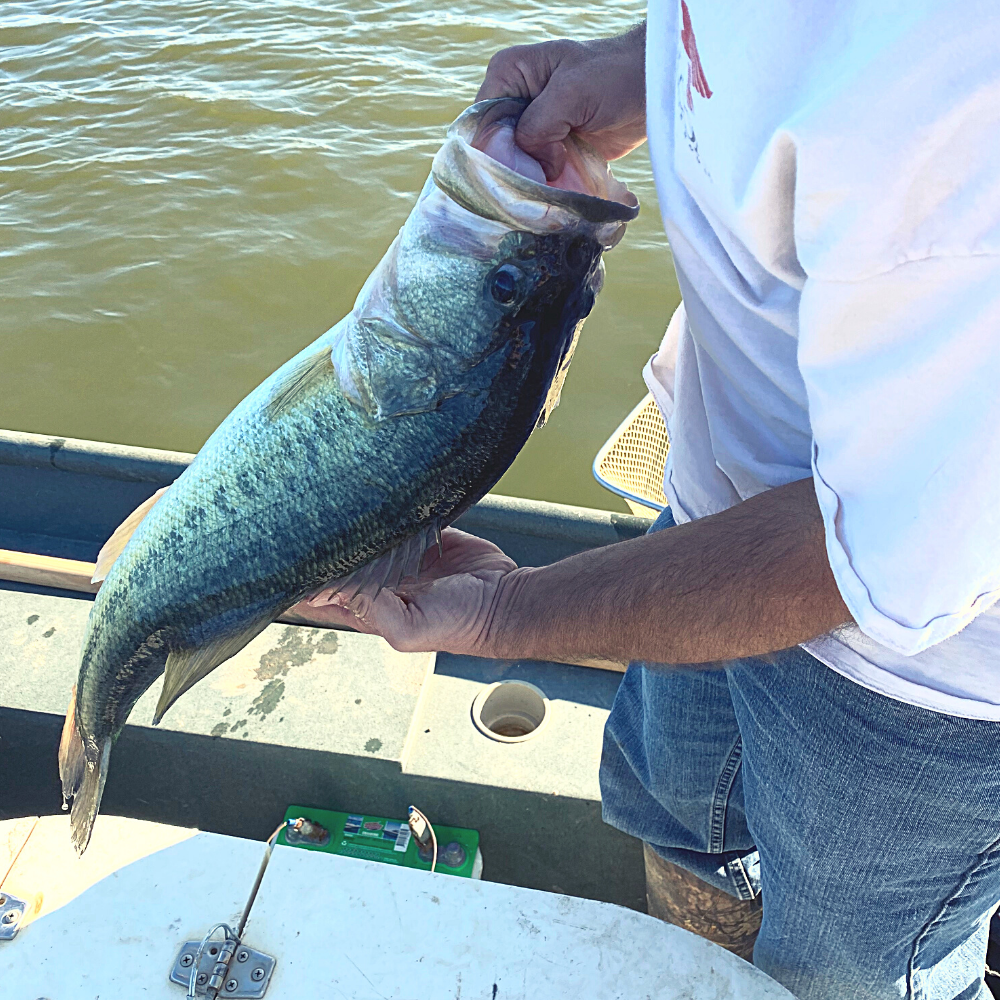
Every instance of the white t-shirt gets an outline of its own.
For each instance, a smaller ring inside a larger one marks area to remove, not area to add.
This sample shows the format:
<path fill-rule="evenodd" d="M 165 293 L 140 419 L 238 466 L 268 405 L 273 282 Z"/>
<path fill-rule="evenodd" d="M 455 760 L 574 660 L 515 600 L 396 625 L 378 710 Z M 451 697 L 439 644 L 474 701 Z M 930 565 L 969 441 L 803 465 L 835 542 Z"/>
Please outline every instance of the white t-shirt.
<path fill-rule="evenodd" d="M 671 444 L 664 489 L 679 523 L 714 513 L 761 492 L 812 474 L 825 521 L 829 561 L 857 626 L 815 639 L 804 647 L 839 673 L 896 699 L 957 716 L 1000 720 L 1000 472 L 1000 3 L 984 0 L 650 0 L 647 32 L 648 134 L 657 189 L 684 300 L 644 375 L 668 422 Z"/>

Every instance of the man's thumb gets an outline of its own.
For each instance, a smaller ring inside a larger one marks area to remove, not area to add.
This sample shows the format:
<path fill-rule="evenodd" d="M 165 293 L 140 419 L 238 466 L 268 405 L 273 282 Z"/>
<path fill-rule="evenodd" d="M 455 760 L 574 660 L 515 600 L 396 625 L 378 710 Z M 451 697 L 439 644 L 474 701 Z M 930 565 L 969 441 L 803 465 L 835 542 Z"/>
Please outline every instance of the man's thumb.
<path fill-rule="evenodd" d="M 548 180 L 553 181 L 562 174 L 566 159 L 565 140 L 572 128 L 565 115 L 565 105 L 560 109 L 547 87 L 530 103 L 520 117 L 515 133 L 515 140 L 518 146 L 540 163 Z"/>

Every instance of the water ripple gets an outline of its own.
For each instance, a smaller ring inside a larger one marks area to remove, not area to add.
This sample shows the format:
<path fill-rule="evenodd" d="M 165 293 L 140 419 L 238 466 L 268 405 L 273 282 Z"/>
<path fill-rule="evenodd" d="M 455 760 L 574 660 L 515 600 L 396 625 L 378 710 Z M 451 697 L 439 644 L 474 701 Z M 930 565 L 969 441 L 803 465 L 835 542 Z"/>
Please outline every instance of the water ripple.
<path fill-rule="evenodd" d="M 514 0 L 333 2 L 290 0 L 8 0 L 0 8 L 0 285 L 0 426 L 187 450 L 195 450 L 234 403 L 278 364 L 342 315 L 410 209 L 447 123 L 473 98 L 490 55 L 501 46 L 560 36 L 589 37 L 621 30 L 642 17 L 643 3 L 617 0 L 602 5 Z M 644 203 L 644 215 L 608 261 L 609 280 L 575 361 L 561 408 L 500 485 L 507 491 L 576 503 L 614 503 L 589 481 L 589 462 L 596 447 L 643 391 L 638 372 L 658 338 L 677 295 L 643 153 L 618 167 Z"/>

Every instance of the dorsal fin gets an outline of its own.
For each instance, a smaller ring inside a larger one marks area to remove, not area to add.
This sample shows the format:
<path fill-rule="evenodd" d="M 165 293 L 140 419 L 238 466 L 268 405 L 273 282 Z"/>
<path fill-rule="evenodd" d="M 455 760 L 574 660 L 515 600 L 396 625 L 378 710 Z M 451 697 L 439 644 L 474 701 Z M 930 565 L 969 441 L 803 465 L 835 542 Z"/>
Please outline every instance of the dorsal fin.
<path fill-rule="evenodd" d="M 334 372 L 330 347 L 326 346 L 318 351 L 305 357 L 291 368 L 276 385 L 274 392 L 266 406 L 267 415 L 274 420 L 292 406 L 299 397 L 317 380 Z"/>
<path fill-rule="evenodd" d="M 178 698 L 217 667 L 237 653 L 271 623 L 280 612 L 280 608 L 273 613 L 248 622 L 240 632 L 224 636 L 201 646 L 171 650 L 166 661 L 164 681 L 159 700 L 155 710 L 153 724 L 157 725 L 166 712 Z"/>
<path fill-rule="evenodd" d="M 102 547 L 97 558 L 95 571 L 91 583 L 101 583 L 106 577 L 112 565 L 124 549 L 137 527 L 169 487 L 164 487 L 158 490 L 138 507 L 126 518 Z"/>

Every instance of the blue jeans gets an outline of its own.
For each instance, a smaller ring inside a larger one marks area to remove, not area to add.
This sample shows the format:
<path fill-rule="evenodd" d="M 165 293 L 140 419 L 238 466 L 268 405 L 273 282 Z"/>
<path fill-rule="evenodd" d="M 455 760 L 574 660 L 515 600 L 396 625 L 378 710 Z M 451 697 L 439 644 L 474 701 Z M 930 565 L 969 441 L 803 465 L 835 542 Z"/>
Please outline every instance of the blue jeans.
<path fill-rule="evenodd" d="M 735 660 L 716 669 L 675 669 L 632 663 L 625 675 L 606 728 L 600 779 L 606 822 L 650 844 L 662 856 L 736 897 L 750 899 L 763 889 L 763 919 L 753 962 L 802 1000 L 991 1000 L 983 980 L 989 916 L 1000 898 L 1000 723 L 961 719 L 910 706 L 861 688 L 796 647 L 765 659 Z M 674 524 L 665 511 L 652 530 Z"/>

